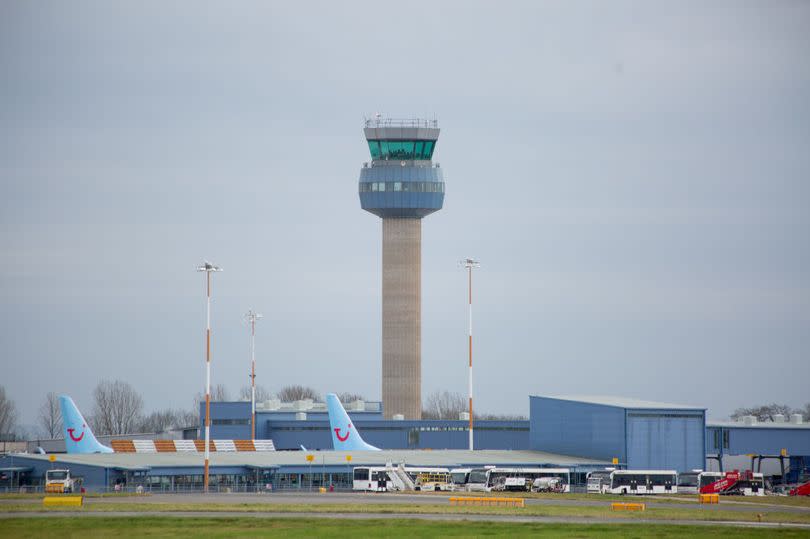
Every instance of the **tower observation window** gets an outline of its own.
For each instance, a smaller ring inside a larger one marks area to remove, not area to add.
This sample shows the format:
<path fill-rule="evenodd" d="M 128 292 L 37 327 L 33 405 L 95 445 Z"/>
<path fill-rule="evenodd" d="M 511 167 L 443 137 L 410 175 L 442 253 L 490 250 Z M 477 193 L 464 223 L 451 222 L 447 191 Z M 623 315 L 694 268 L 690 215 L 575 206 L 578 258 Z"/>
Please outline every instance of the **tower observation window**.
<path fill-rule="evenodd" d="M 435 141 L 421 141 L 383 140 L 369 140 L 368 143 L 372 160 L 430 160 L 435 146 Z"/>
<path fill-rule="evenodd" d="M 440 182 L 361 182 L 359 185 L 359 192 L 383 192 L 387 191 L 398 192 L 419 192 L 444 193 L 444 183 Z"/>

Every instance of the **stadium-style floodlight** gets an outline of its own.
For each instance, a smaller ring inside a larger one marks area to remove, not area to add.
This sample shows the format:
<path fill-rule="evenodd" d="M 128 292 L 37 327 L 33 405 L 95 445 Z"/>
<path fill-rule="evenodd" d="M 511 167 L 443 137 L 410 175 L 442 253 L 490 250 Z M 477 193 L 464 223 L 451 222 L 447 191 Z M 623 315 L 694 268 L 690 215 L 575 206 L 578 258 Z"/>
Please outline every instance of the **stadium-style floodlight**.
<path fill-rule="evenodd" d="M 245 315 L 245 319 L 250 323 L 251 335 L 250 345 L 251 359 L 251 372 L 250 376 L 251 380 L 251 423 L 252 427 L 251 432 L 251 440 L 255 440 L 256 429 L 255 394 L 255 325 L 257 320 L 263 318 L 263 315 L 250 309 Z"/>
<path fill-rule="evenodd" d="M 206 383 L 205 406 L 205 425 L 204 429 L 205 433 L 204 466 L 204 490 L 207 494 L 209 485 L 210 417 L 210 378 L 211 348 L 210 344 L 211 336 L 211 318 L 210 313 L 211 309 L 212 273 L 222 271 L 222 268 L 212 264 L 205 260 L 203 265 L 197 267 L 197 272 L 206 272 L 206 295 L 207 299 L 206 316 Z"/>
<path fill-rule="evenodd" d="M 472 362 L 472 269 L 480 267 L 480 263 L 470 258 L 461 261 L 460 265 L 468 270 L 468 286 L 469 308 L 469 341 L 469 367 L 468 384 L 469 406 L 469 450 L 474 450 L 473 433 L 473 385 Z"/>

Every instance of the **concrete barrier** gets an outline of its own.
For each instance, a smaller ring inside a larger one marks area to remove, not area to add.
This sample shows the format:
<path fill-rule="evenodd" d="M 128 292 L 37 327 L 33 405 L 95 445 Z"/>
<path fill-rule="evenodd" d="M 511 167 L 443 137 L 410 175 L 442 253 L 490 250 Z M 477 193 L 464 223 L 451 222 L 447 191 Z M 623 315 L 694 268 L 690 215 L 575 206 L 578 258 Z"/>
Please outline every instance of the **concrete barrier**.
<path fill-rule="evenodd" d="M 521 498 L 489 497 L 480 497 L 462 496 L 460 497 L 450 497 L 449 500 L 451 505 L 466 505 L 489 506 L 525 507 L 525 500 Z"/>
<path fill-rule="evenodd" d="M 719 504 L 719 494 L 714 493 L 712 494 L 699 494 L 699 503 L 704 504 Z"/>
<path fill-rule="evenodd" d="M 43 498 L 43 507 L 81 507 L 83 504 L 83 496 L 47 496 Z"/>
<path fill-rule="evenodd" d="M 612 510 L 617 511 L 617 510 L 634 511 L 646 511 L 646 503 L 631 503 L 617 502 L 613 502 L 611 505 Z"/>

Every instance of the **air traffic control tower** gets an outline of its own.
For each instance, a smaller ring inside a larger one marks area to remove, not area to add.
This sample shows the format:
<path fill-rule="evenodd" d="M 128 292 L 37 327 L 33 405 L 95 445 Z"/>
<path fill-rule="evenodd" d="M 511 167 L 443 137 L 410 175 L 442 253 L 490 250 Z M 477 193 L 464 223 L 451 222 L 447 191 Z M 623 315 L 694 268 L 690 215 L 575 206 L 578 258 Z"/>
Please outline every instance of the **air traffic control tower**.
<path fill-rule="evenodd" d="M 363 165 L 359 181 L 359 194 L 361 208 L 382 218 L 382 396 L 384 417 L 389 419 L 401 413 L 405 419 L 421 419 L 421 219 L 442 208 L 445 186 L 440 167 L 431 160 L 440 131 L 436 120 L 397 120 L 377 117 L 366 121 L 364 130 L 372 161 Z"/>

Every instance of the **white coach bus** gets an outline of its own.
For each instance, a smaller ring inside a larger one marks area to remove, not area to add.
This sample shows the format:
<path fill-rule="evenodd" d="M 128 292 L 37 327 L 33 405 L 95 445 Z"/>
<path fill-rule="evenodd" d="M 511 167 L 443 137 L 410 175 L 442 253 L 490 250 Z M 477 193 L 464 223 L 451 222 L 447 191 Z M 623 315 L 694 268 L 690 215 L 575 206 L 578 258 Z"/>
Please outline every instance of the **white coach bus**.
<path fill-rule="evenodd" d="M 616 470 L 610 473 L 610 481 L 602 487 L 602 493 L 621 494 L 672 494 L 677 493 L 677 472 L 673 470 Z"/>

